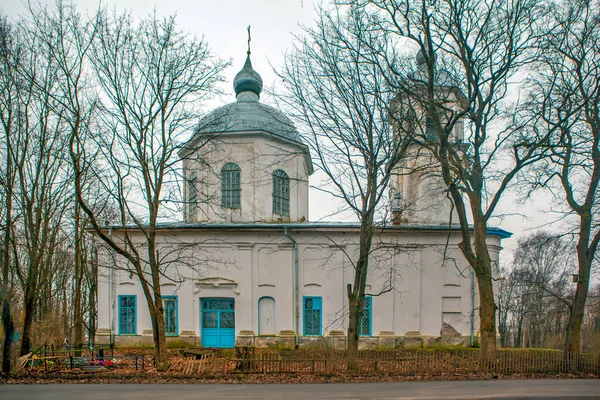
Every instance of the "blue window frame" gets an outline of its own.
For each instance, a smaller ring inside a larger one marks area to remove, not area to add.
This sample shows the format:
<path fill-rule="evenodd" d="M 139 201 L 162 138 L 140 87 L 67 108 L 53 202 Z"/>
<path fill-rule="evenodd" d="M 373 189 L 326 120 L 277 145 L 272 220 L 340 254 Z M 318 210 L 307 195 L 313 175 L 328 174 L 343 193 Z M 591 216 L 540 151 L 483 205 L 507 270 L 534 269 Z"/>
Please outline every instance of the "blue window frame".
<path fill-rule="evenodd" d="M 365 296 L 364 300 L 363 311 L 361 321 L 360 332 L 360 336 L 372 336 L 372 300 L 371 296 Z"/>
<path fill-rule="evenodd" d="M 278 214 L 284 216 L 290 216 L 290 184 L 288 175 L 282 170 L 279 169 L 273 172 L 273 213 Z"/>
<path fill-rule="evenodd" d="M 224 165 L 221 171 L 221 183 L 222 207 L 225 208 L 237 209 L 241 208 L 241 169 L 237 163 L 229 162 Z"/>
<path fill-rule="evenodd" d="M 177 296 L 162 296 L 164 312 L 165 328 L 165 334 L 168 336 L 178 335 L 178 317 Z"/>
<path fill-rule="evenodd" d="M 119 329 L 119 334 L 136 334 L 136 295 L 119 295 L 118 297 Z"/>
<path fill-rule="evenodd" d="M 304 315 L 304 336 L 320 336 L 322 328 L 322 297 L 303 297 Z"/>

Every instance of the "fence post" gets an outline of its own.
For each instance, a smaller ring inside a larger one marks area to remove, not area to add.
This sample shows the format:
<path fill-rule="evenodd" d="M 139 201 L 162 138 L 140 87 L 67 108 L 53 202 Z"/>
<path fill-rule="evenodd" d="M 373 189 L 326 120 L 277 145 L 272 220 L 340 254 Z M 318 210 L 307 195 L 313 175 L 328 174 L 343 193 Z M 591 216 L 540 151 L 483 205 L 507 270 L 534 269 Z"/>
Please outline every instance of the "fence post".
<path fill-rule="evenodd" d="M 136 354 L 135 359 L 135 370 L 137 373 L 138 369 L 138 357 Z"/>

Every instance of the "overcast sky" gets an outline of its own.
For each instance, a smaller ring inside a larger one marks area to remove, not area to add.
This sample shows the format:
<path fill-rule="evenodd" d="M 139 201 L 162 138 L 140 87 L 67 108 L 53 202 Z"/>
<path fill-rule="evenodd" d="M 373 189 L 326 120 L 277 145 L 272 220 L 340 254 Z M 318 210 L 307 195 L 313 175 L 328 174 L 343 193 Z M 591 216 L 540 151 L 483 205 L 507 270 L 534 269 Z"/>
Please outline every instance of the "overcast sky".
<path fill-rule="evenodd" d="M 214 53 L 225 59 L 232 59 L 233 65 L 225 72 L 228 80 L 227 89 L 229 96 L 221 101 L 235 101 L 231 82 L 235 75 L 241 68 L 246 57 L 247 43 L 247 26 L 251 24 L 252 38 L 252 57 L 253 65 L 263 78 L 265 84 L 272 85 L 274 78 L 269 62 L 279 65 L 283 59 L 282 55 L 292 41 L 293 34 L 301 31 L 299 24 L 311 24 L 315 17 L 313 0 L 170 0 L 166 1 L 122 0 L 117 1 L 107 0 L 73 0 L 79 11 L 91 13 L 100 5 L 119 11 L 128 10 L 136 17 L 144 17 L 156 11 L 159 16 L 175 15 L 180 29 L 199 37 L 204 35 Z M 0 0 L 0 10 L 12 17 L 17 17 L 25 12 L 25 7 L 20 0 Z M 53 4 L 55 0 L 38 0 L 42 4 Z"/>
<path fill-rule="evenodd" d="M 111 1 L 104 0 L 101 4 L 110 8 L 115 7 L 117 11 L 130 10 L 134 17 L 143 17 L 156 11 L 160 15 L 169 15 L 176 14 L 178 24 L 181 29 L 199 37 L 204 35 L 214 53 L 225 59 L 232 59 L 233 65 L 226 72 L 227 83 L 224 89 L 225 95 L 216 102 L 214 106 L 234 101 L 232 82 L 235 75 L 241 68 L 246 57 L 247 37 L 246 27 L 251 24 L 252 38 L 251 46 L 253 67 L 262 75 L 265 85 L 271 86 L 276 82 L 270 64 L 276 68 L 282 63 L 283 54 L 293 41 L 293 35 L 301 32 L 300 25 L 311 25 L 315 17 L 314 5 L 317 1 L 307 0 L 205 0 L 190 1 L 180 0 L 158 1 L 129 0 Z M 511 195 L 505 198 L 501 206 L 502 211 L 508 213 L 524 213 L 530 216 L 525 219 L 517 215 L 494 221 L 494 224 L 515 233 L 514 237 L 503 242 L 504 247 L 509 251 L 503 253 L 503 262 L 510 260 L 511 251 L 516 245 L 516 239 L 523 236 L 552 219 L 551 214 L 539 212 L 547 207 L 548 200 L 539 200 L 525 206 L 514 203 L 516 196 Z M 330 214 L 333 209 L 322 206 L 332 203 L 312 189 L 310 196 L 310 219 L 314 221 Z M 0 11 L 15 19 L 26 11 L 20 0 L 0 0 Z M 93 13 L 100 3 L 93 0 L 75 0 L 78 10 L 84 13 Z M 53 3 L 53 0 L 40 0 L 42 4 Z M 269 102 L 268 97 L 264 96 L 263 100 Z"/>

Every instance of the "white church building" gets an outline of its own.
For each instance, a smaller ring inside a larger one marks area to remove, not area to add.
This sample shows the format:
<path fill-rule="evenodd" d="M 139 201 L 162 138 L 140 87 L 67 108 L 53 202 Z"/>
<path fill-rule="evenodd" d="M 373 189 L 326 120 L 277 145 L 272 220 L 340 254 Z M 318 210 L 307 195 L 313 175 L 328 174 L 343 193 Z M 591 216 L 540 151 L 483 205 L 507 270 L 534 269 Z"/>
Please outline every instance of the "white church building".
<path fill-rule="evenodd" d="M 234 81 L 236 101 L 216 109 L 200 121 L 199 128 L 181 153 L 185 186 L 186 209 L 184 222 L 161 224 L 159 234 L 163 254 L 172 255 L 161 283 L 168 343 L 224 349 L 238 345 L 293 347 L 317 346 L 343 348 L 348 321 L 346 285 L 353 282 L 353 263 L 358 259 L 359 223 L 313 222 L 308 220 L 309 176 L 314 172 L 309 149 L 289 118 L 276 109 L 261 103 L 262 78 L 253 68 L 249 57 Z M 360 348 L 394 348 L 434 344 L 438 342 L 470 344 L 478 338 L 478 289 L 470 268 L 458 249 L 460 234 L 457 226 L 450 224 L 451 206 L 444 193 L 431 183 L 431 176 L 398 174 L 392 189 L 404 199 L 423 206 L 405 214 L 401 220 L 381 228 L 374 240 L 367 285 L 367 298 L 361 324 Z M 98 326 L 96 343 L 120 346 L 153 346 L 151 321 L 145 298 L 136 276 L 115 268 L 102 267 L 98 277 Z M 491 255 L 497 265 L 502 240 L 511 234 L 497 227 L 487 231 Z M 111 234 L 118 235 L 118 228 L 113 228 Z"/>

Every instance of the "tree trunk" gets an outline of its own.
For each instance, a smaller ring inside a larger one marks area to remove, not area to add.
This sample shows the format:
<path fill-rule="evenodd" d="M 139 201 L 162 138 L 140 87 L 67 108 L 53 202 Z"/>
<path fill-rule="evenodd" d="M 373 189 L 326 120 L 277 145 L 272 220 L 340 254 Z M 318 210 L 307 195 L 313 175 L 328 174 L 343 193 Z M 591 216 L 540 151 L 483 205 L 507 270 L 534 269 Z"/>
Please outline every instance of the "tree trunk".
<path fill-rule="evenodd" d="M 523 344 L 523 334 L 524 320 L 524 316 L 520 315 L 518 320 L 518 324 L 517 333 L 515 339 L 514 348 L 519 348 L 524 347 Z"/>
<path fill-rule="evenodd" d="M 476 257 L 475 265 L 472 265 L 476 275 L 479 291 L 481 355 L 483 360 L 487 360 L 494 357 L 496 352 L 496 307 L 494 295 L 492 277 L 493 274 L 490 255 L 486 240 L 487 238 L 487 223 L 482 212 L 473 212 L 474 224 L 474 246 Z M 481 202 L 480 197 L 476 196 L 471 200 L 473 205 L 478 206 L 473 210 L 480 210 Z"/>
<path fill-rule="evenodd" d="M 5 186 L 5 222 L 5 228 L 2 246 L 0 253 L 0 263 L 2 270 L 2 280 L 0 290 L 0 298 L 3 316 L 2 323 L 5 336 L 4 340 L 2 362 L 2 371 L 5 376 L 9 374 L 11 370 L 11 358 L 12 342 L 14 330 L 14 324 L 10 310 L 10 286 L 9 281 L 11 274 L 11 263 L 12 221 L 13 183 L 14 185 L 11 148 L 10 129 L 5 128 L 6 153 Z"/>
<path fill-rule="evenodd" d="M 82 296 L 81 289 L 81 278 L 80 276 L 77 283 L 76 281 L 75 290 L 73 304 L 73 318 L 74 332 L 73 343 L 74 347 L 78 349 L 83 346 L 83 322 L 81 306 L 81 300 Z"/>
<path fill-rule="evenodd" d="M 147 303 L 152 325 L 155 350 L 155 355 L 157 363 L 165 363 L 168 359 L 166 343 L 166 335 L 164 317 L 164 309 L 160 289 L 160 285 L 156 285 L 153 291 L 151 292 L 148 282 L 143 280 L 143 275 L 138 275 Z M 137 266 L 138 271 L 141 271 L 141 267 Z M 157 272 L 155 279 L 158 280 L 158 274 Z"/>
<path fill-rule="evenodd" d="M 364 306 L 365 290 L 368 272 L 369 256 L 371 249 L 373 234 L 373 217 L 372 213 L 368 213 L 362 220 L 361 226 L 359 250 L 359 258 L 356 267 L 354 278 L 354 285 L 348 284 L 347 289 L 349 313 L 348 334 L 348 350 L 351 352 L 357 352 L 359 343 L 360 327 Z"/>
<path fill-rule="evenodd" d="M 490 276 L 478 276 L 477 282 L 478 282 L 480 305 L 480 325 L 481 347 L 481 351 L 483 359 L 488 359 L 495 356 L 496 346 L 495 313 L 495 303 L 493 293 L 492 281 Z"/>
<path fill-rule="evenodd" d="M 5 297 L 5 301 L 3 303 L 3 316 L 4 340 L 3 348 L 2 367 L 2 371 L 5 376 L 9 375 L 11 371 L 11 357 L 12 343 L 14 332 L 14 325 L 11 313 L 10 306 L 10 301 L 7 301 Z"/>
<path fill-rule="evenodd" d="M 156 255 L 156 223 L 158 212 L 158 202 L 153 201 L 150 211 L 151 219 L 148 239 L 148 258 L 151 270 L 154 305 L 154 326 L 153 333 L 154 337 L 156 358 L 158 363 L 165 363 L 168 359 L 166 343 L 166 338 L 164 314 L 164 310 L 160 282 L 160 265 Z M 160 190 L 158 186 L 156 190 Z"/>
<path fill-rule="evenodd" d="M 566 328 L 565 351 L 570 352 L 581 352 L 581 329 L 583 321 L 585 308 L 585 304 L 589 288 L 589 279 L 590 263 L 580 259 L 582 258 L 580 255 L 579 268 L 579 278 L 576 289 L 574 298 L 570 308 L 570 311 Z"/>
<path fill-rule="evenodd" d="M 156 358 L 158 363 L 162 363 L 167 362 L 168 358 L 166 342 L 166 336 L 164 318 L 164 311 L 162 299 L 159 295 L 159 297 L 155 297 L 154 306 L 154 315 L 152 319 L 155 349 Z"/>
<path fill-rule="evenodd" d="M 97 314 L 96 309 L 97 288 L 98 260 L 97 249 L 94 244 L 92 248 L 91 273 L 89 279 L 89 321 L 88 342 L 92 347 L 95 343 L 96 319 Z"/>
<path fill-rule="evenodd" d="M 32 344 L 31 335 L 33 319 L 35 311 L 35 301 L 34 296 L 30 293 L 34 290 L 28 285 L 25 295 L 24 308 L 24 318 L 22 334 L 22 339 L 20 355 L 22 356 L 28 354 L 32 349 Z"/>
<path fill-rule="evenodd" d="M 6 175 L 7 179 L 6 202 L 6 207 L 5 211 L 6 215 L 4 236 L 3 241 L 3 246 L 0 252 L 0 264 L 2 268 L 2 285 L 0 288 L 0 297 L 2 308 L 2 324 L 5 336 L 4 339 L 2 361 L 2 372 L 6 377 L 11 371 L 11 357 L 12 343 L 14 331 L 14 322 L 11 314 L 10 305 L 10 284 L 9 284 L 11 265 L 11 260 L 10 253 L 11 249 L 12 211 L 12 182 L 11 175 L 12 171 L 10 155 L 7 161 L 7 168 Z"/>
<path fill-rule="evenodd" d="M 581 328 L 583 321 L 585 310 L 585 305 L 589 289 L 590 273 L 593 256 L 596 248 L 590 249 L 591 223 L 592 217 L 590 212 L 580 213 L 580 229 L 577 247 L 578 267 L 578 280 L 576 288 L 575 295 L 570 307 L 570 311 L 566 328 L 565 349 L 566 352 L 581 352 Z"/>
<path fill-rule="evenodd" d="M 82 239 L 82 235 L 80 223 L 80 209 L 78 202 L 75 202 L 75 240 L 74 263 L 74 274 L 75 284 L 73 296 L 73 321 L 74 331 L 73 344 L 76 349 L 80 349 L 83 345 L 83 329 L 82 306 L 82 284 L 83 280 L 82 249 L 81 243 Z"/>
<path fill-rule="evenodd" d="M 355 295 L 351 285 L 348 283 L 348 290 L 349 312 L 348 316 L 349 316 L 348 330 L 347 334 L 348 340 L 348 344 L 347 348 L 349 352 L 354 352 L 358 351 L 358 343 L 359 335 L 358 326 L 357 303 L 357 299 Z"/>

